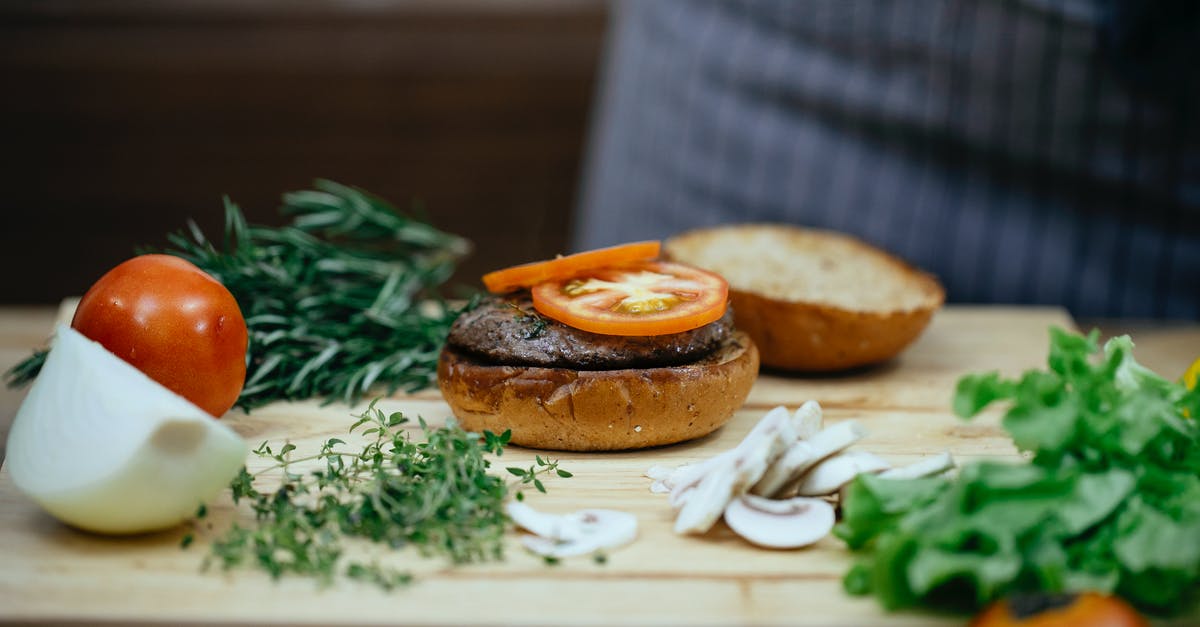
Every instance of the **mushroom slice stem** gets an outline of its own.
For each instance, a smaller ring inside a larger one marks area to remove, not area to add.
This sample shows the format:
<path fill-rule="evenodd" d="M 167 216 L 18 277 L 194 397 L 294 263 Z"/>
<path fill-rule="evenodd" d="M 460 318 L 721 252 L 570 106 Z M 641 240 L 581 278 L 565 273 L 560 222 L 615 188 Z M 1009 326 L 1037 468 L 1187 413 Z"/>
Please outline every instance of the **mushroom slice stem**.
<path fill-rule="evenodd" d="M 663 481 L 673 492 L 672 499 L 676 498 L 676 493 L 681 493 L 695 487 L 710 473 L 715 469 L 729 462 L 736 454 L 736 447 L 722 452 L 712 457 L 696 462 L 679 466 Z"/>
<path fill-rule="evenodd" d="M 652 466 L 644 472 L 645 476 L 661 483 L 659 487 L 652 486 L 650 491 L 658 493 L 663 485 L 672 491 L 671 503 L 676 508 L 681 507 L 688 493 L 702 481 L 704 477 L 716 468 L 726 464 L 737 455 L 737 446 L 710 458 L 695 463 L 682 465 L 673 469 L 663 466 Z M 766 431 L 780 430 L 782 439 L 791 442 L 807 437 L 820 429 L 822 418 L 819 404 L 810 400 L 802 405 L 795 413 L 789 415 L 785 406 L 778 406 L 766 413 L 747 434 L 739 446 L 754 441 Z"/>
<path fill-rule="evenodd" d="M 540 555 L 561 558 L 592 553 L 604 549 L 616 548 L 632 542 L 637 536 L 637 521 L 635 516 L 626 512 L 601 509 L 588 509 L 563 515 L 541 513 L 522 503 L 512 502 L 507 505 L 507 513 L 517 525 L 536 535 L 522 537 L 522 544 L 529 550 Z"/>
<path fill-rule="evenodd" d="M 674 528 L 677 533 L 704 533 L 710 529 L 734 497 L 744 493 L 761 478 L 768 468 L 797 437 L 786 408 L 775 408 L 763 419 L 729 455 L 721 454 L 719 463 L 694 487 L 676 486 L 671 495 L 673 503 L 678 502 L 681 506 Z"/>
<path fill-rule="evenodd" d="M 732 449 L 723 452 L 713 457 L 691 464 L 680 466 L 674 473 L 662 482 L 670 490 L 669 501 L 672 507 L 677 509 L 682 506 L 688 495 L 710 474 L 716 469 L 730 462 L 734 456 L 736 450 Z"/>
<path fill-rule="evenodd" d="M 779 406 L 769 411 L 750 431 L 737 446 L 715 456 L 688 466 L 682 467 L 665 482 L 671 486 L 670 502 L 674 508 L 683 507 L 691 496 L 698 492 L 692 491 L 715 472 L 729 472 L 731 467 L 735 468 L 758 456 L 766 455 L 764 470 L 782 453 L 785 448 L 797 439 L 796 432 L 791 416 L 785 407 Z M 767 442 L 771 445 L 762 449 L 763 442 Z M 758 482 L 756 477 L 751 483 Z"/>
<path fill-rule="evenodd" d="M 824 500 L 812 498 L 796 498 L 785 500 L 772 500 L 750 494 L 746 494 L 730 502 L 724 513 L 725 520 L 729 527 L 748 541 L 763 547 L 784 549 L 797 548 L 813 544 L 826 536 L 832 530 L 835 520 L 834 508 Z"/>
<path fill-rule="evenodd" d="M 879 477 L 890 479 L 914 479 L 934 476 L 955 468 L 955 462 L 949 452 L 943 452 L 932 457 L 926 458 L 905 466 L 890 469 L 880 473 Z"/>
<path fill-rule="evenodd" d="M 890 468 L 890 464 L 872 453 L 857 450 L 842 452 L 819 463 L 801 478 L 797 491 L 798 496 L 820 496 L 834 494 L 859 474 L 881 472 Z"/>
<path fill-rule="evenodd" d="M 751 489 L 752 494 L 770 497 L 777 497 L 790 491 L 803 474 L 820 461 L 847 448 L 865 437 L 866 431 L 858 421 L 847 420 L 823 429 L 807 440 L 801 440 L 794 443 Z"/>
<path fill-rule="evenodd" d="M 797 437 L 802 440 L 809 439 L 822 430 L 823 422 L 823 417 L 820 405 L 816 401 L 810 400 L 802 404 L 795 412 L 792 417 L 792 421 L 797 433 Z"/>

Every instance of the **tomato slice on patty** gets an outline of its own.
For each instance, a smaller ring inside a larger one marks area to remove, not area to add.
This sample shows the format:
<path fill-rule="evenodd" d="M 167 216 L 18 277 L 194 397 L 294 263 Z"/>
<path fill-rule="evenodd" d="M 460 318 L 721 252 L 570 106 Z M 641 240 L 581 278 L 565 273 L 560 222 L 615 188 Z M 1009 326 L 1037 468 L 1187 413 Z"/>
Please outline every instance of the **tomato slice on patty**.
<path fill-rule="evenodd" d="M 485 286 L 491 293 L 504 293 L 520 288 L 531 287 L 544 282 L 569 278 L 582 271 L 593 268 L 617 265 L 635 261 L 653 259 L 659 255 L 661 245 L 660 241 L 642 241 L 588 251 L 544 261 L 523 264 L 485 274 L 482 279 Z"/>
<path fill-rule="evenodd" d="M 572 327 L 599 334 L 635 336 L 663 335 L 695 329 L 717 320 L 725 313 L 729 286 L 719 275 L 678 263 L 651 261 L 643 261 L 617 266 L 591 269 L 568 278 L 540 283 L 532 288 L 533 304 L 539 313 Z"/>

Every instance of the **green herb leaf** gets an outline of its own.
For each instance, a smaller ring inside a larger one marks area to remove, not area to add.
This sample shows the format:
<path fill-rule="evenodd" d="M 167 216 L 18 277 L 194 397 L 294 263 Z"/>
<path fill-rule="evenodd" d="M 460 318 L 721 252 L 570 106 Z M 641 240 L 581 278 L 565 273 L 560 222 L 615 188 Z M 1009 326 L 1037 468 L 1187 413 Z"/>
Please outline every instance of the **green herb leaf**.
<path fill-rule="evenodd" d="M 14 366 L 3 375 L 8 388 L 20 388 L 32 382 L 40 371 L 49 352 L 48 349 L 37 349 L 29 356 Z"/>

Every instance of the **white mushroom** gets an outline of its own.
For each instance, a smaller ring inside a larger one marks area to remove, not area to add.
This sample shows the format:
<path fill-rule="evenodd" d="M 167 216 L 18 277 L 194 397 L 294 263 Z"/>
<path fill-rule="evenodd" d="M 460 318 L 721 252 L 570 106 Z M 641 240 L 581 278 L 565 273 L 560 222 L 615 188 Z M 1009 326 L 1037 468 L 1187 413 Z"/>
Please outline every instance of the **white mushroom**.
<path fill-rule="evenodd" d="M 522 544 L 530 551 L 544 556 L 562 558 L 592 553 L 604 549 L 616 548 L 632 542 L 637 533 L 637 519 L 631 514 L 615 510 L 589 509 L 563 515 L 548 514 L 537 511 L 522 503 L 512 502 L 507 505 L 507 513 L 517 525 L 536 535 L 521 537 Z"/>
<path fill-rule="evenodd" d="M 656 465 L 651 467 L 645 471 L 644 476 L 653 480 L 649 490 L 653 493 L 669 493 L 671 485 L 670 481 L 671 475 L 678 470 L 669 467 Z"/>
<path fill-rule="evenodd" d="M 675 468 L 656 466 L 647 469 L 646 476 L 654 480 L 650 489 L 657 493 L 669 492 L 669 503 L 678 510 L 674 528 L 677 533 L 704 533 L 723 515 L 730 528 L 752 543 L 769 548 L 797 548 L 819 541 L 832 530 L 835 520 L 834 506 L 827 500 L 809 497 L 835 495 L 861 473 L 879 473 L 882 477 L 899 479 L 933 476 L 954 468 L 954 461 L 948 452 L 896 469 L 871 452 L 845 450 L 866 436 L 866 431 L 857 421 L 847 420 L 822 429 L 822 412 L 819 404 L 809 400 L 790 415 L 782 405 L 767 412 L 736 447 L 704 460 Z M 596 549 L 561 548 L 567 542 L 526 537 L 526 546 L 541 553 L 555 548 L 560 555 L 581 553 Z M 531 526 L 546 525 L 543 520 L 530 520 Z M 562 528 L 553 528 L 549 533 L 563 535 Z M 792 494 L 797 497 L 784 500 L 779 497 Z"/>
<path fill-rule="evenodd" d="M 834 508 L 824 500 L 811 498 L 795 498 L 787 500 L 774 500 L 747 494 L 729 503 L 723 515 L 729 527 L 745 539 L 759 546 L 784 549 L 806 546 L 818 541 L 832 530 L 835 520 Z"/>
<path fill-rule="evenodd" d="M 574 524 L 564 516 L 540 512 L 523 503 L 514 501 L 509 503 L 506 507 L 507 513 L 516 525 L 538 536 L 556 539 L 564 539 L 579 535 L 578 529 L 574 530 L 564 529 L 569 525 Z"/>
<path fill-rule="evenodd" d="M 731 456 L 733 451 L 726 451 L 719 455 L 696 463 L 684 464 L 674 468 L 666 466 L 657 465 L 649 467 L 642 475 L 653 480 L 649 490 L 654 493 L 669 493 L 677 486 L 686 483 L 693 488 L 719 462 L 722 455 Z"/>
<path fill-rule="evenodd" d="M 765 456 L 764 468 L 772 463 L 785 448 L 797 439 L 796 432 L 791 416 L 785 407 L 779 406 L 768 412 L 750 431 L 737 446 L 698 463 L 682 467 L 664 482 L 672 489 L 670 500 L 673 507 L 680 508 L 687 503 L 689 493 L 714 472 L 730 472 L 731 466 L 735 469 L 758 456 Z M 758 480 L 757 476 L 751 481 L 751 485 Z M 764 441 L 771 445 L 763 448 Z"/>
<path fill-rule="evenodd" d="M 713 459 L 719 459 L 712 469 L 694 486 L 677 485 L 671 493 L 672 501 L 682 503 L 674 528 L 677 533 L 704 533 L 713 525 L 734 497 L 744 493 L 761 478 L 768 468 L 797 437 L 786 408 L 777 408 L 766 415 L 736 448 Z"/>
<path fill-rule="evenodd" d="M 672 498 L 673 506 L 678 507 L 682 505 L 682 495 L 698 484 L 709 471 L 729 461 L 737 447 L 705 460 L 673 468 L 659 465 L 651 466 L 643 475 L 653 480 L 650 488 L 651 492 L 660 493 L 680 488 Z M 795 434 L 795 438 L 800 440 L 808 438 L 821 430 L 822 418 L 820 404 L 810 400 L 803 404 L 789 417 L 785 406 L 778 406 L 767 413 L 756 424 L 743 440 L 743 442 L 769 428 L 778 428 L 782 422 L 789 421 Z"/>
<path fill-rule="evenodd" d="M 808 439 L 795 442 L 767 471 L 759 482 L 754 485 L 750 492 L 762 496 L 775 497 L 788 493 L 802 476 L 814 465 L 820 461 L 845 449 L 865 437 L 866 430 L 856 420 L 848 420 L 833 425 L 818 432 Z"/>
<path fill-rule="evenodd" d="M 674 491 L 682 492 L 697 485 L 711 470 L 733 456 L 735 450 L 731 449 L 723 452 L 715 456 L 695 463 L 682 465 L 675 469 L 669 476 L 662 480 L 664 485 Z"/>
<path fill-rule="evenodd" d="M 655 465 L 647 469 L 643 475 L 656 481 L 665 481 L 677 470 L 666 466 Z"/>
<path fill-rule="evenodd" d="M 797 491 L 798 496 L 821 496 L 835 493 L 855 478 L 858 474 L 880 472 L 890 469 L 890 464 L 873 454 L 865 451 L 846 451 L 820 462 L 801 478 Z"/>
<path fill-rule="evenodd" d="M 734 494 L 737 480 L 736 472 L 733 467 L 727 467 L 713 472 L 705 477 L 698 486 L 679 493 L 682 502 L 674 526 L 674 531 L 679 534 L 692 533 L 704 533 L 715 523 Z M 673 492 L 671 497 L 676 498 L 677 493 Z"/>
<path fill-rule="evenodd" d="M 768 431 L 779 430 L 784 431 L 790 435 L 793 440 L 797 437 L 796 425 L 793 421 L 793 417 L 784 406 L 777 406 L 766 413 L 755 425 L 743 439 L 743 443 L 751 439 Z"/>
<path fill-rule="evenodd" d="M 943 452 L 932 457 L 926 458 L 905 466 L 890 469 L 880 473 L 879 477 L 890 479 L 912 479 L 935 476 L 954 468 L 955 462 L 949 452 Z"/>
<path fill-rule="evenodd" d="M 776 497 L 783 493 L 786 486 L 792 483 L 801 474 L 824 457 L 836 450 L 821 456 L 809 441 L 801 440 L 792 444 L 767 470 L 762 478 L 749 490 L 753 494 L 769 497 Z"/>
<path fill-rule="evenodd" d="M 816 401 L 810 400 L 800 406 L 792 416 L 792 421 L 797 433 L 797 437 L 801 440 L 806 440 L 821 431 L 823 422 L 822 409 Z"/>
<path fill-rule="evenodd" d="M 736 455 L 737 448 L 722 452 L 715 456 L 696 463 L 681 466 L 669 477 L 661 482 L 669 491 L 669 502 L 673 509 L 680 509 L 687 500 L 689 494 L 708 476 L 717 469 L 725 467 L 732 463 Z"/>

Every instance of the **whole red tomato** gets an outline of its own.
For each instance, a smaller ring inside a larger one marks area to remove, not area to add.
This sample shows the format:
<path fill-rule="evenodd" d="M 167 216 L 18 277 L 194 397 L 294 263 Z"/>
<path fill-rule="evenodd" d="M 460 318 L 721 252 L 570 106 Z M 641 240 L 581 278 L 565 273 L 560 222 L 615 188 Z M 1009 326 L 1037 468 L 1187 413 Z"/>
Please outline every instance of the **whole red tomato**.
<path fill-rule="evenodd" d="M 215 416 L 221 416 L 233 406 L 243 387 L 246 369 L 247 327 L 236 301 L 223 285 L 191 263 L 173 256 L 152 254 L 136 257 L 120 264 L 101 277 L 82 297 L 71 324 L 74 328 L 143 372 L 151 378 Z"/>

